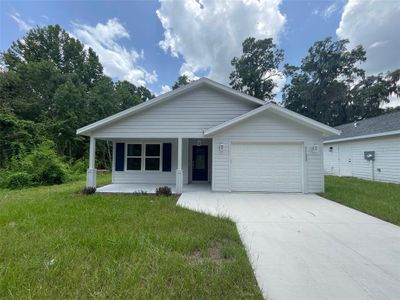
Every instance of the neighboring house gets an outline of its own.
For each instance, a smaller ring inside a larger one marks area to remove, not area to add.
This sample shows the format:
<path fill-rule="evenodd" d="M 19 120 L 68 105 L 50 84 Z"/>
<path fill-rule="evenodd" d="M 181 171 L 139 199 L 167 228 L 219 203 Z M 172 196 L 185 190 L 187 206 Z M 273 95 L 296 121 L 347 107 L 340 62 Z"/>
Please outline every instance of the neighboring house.
<path fill-rule="evenodd" d="M 96 186 L 95 153 L 95 139 L 113 141 L 112 183 L 147 183 L 165 185 L 176 185 L 176 193 L 182 193 L 183 184 L 202 182 L 209 182 L 213 191 L 309 192 L 323 192 L 324 186 L 322 140 L 323 136 L 340 133 L 337 130 L 288 110 L 272 102 L 266 102 L 247 95 L 203 77 L 187 85 L 77 130 L 77 134 L 90 136 L 90 147 L 89 168 L 87 174 L 87 186 Z"/>
<path fill-rule="evenodd" d="M 387 182 L 400 183 L 400 112 L 390 113 L 349 124 L 342 125 L 335 128 L 342 131 L 340 137 L 334 136 L 326 138 L 324 142 L 324 165 L 325 173 L 340 176 L 351 176 L 370 180 L 374 180 Z"/>

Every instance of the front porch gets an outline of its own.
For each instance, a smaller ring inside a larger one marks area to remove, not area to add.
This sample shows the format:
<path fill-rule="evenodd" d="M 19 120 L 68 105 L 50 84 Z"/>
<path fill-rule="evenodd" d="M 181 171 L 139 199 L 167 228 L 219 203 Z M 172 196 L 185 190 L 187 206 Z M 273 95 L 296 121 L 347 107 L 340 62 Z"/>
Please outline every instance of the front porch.
<path fill-rule="evenodd" d="M 96 187 L 96 171 L 95 164 L 96 138 L 113 142 L 112 157 L 112 184 L 97 189 L 98 192 L 111 193 L 137 193 L 141 191 L 149 193 L 155 193 L 156 188 L 162 186 L 167 186 L 171 187 L 171 191 L 176 194 L 201 188 L 193 184 L 205 185 L 211 191 L 212 161 L 212 139 L 200 138 L 119 138 L 112 139 L 90 136 L 89 168 L 87 171 L 87 181 L 86 185 L 89 187 Z"/>
<path fill-rule="evenodd" d="M 139 193 L 144 192 L 150 194 L 154 194 L 157 188 L 161 186 L 169 186 L 173 194 L 176 194 L 176 185 L 166 184 L 155 184 L 123 183 L 119 184 L 117 183 L 113 183 L 98 188 L 96 192 L 103 193 L 122 193 L 126 194 Z M 211 183 L 194 183 L 192 184 L 183 184 L 182 191 L 186 193 L 191 192 L 211 192 Z"/>

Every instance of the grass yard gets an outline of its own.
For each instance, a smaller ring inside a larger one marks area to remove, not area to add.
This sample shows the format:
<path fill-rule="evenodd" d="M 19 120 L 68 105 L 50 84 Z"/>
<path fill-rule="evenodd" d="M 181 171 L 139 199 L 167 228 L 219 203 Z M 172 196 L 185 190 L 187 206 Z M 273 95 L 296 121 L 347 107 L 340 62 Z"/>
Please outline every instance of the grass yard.
<path fill-rule="evenodd" d="M 325 193 L 320 194 L 321 196 L 374 216 L 397 225 L 400 225 L 400 185 L 385 183 L 368 181 L 349 177 L 345 177 L 325 176 Z"/>
<path fill-rule="evenodd" d="M 0 298 L 124 298 L 163 299 L 168 298 L 193 299 L 213 299 L 262 298 L 246 254 L 234 223 L 227 219 L 217 218 L 194 212 L 175 206 L 176 197 L 158 197 L 150 195 L 97 195 L 85 196 L 78 194 L 85 182 L 80 181 L 57 186 L 31 188 L 18 191 L 0 190 Z M 109 175 L 98 177 L 98 182 L 103 183 L 109 181 Z"/>

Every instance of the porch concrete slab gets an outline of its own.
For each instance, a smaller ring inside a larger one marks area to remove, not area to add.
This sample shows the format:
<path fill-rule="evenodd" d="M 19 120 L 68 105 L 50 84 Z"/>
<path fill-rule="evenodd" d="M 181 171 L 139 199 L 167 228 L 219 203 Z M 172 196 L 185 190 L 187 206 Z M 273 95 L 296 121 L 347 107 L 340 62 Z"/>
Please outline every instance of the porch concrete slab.
<path fill-rule="evenodd" d="M 214 193 L 210 191 L 183 193 L 177 204 L 183 207 L 217 216 L 229 217 L 236 222 L 239 233 L 248 253 L 259 285 L 267 299 L 400 299 L 400 227 L 312 194 L 270 194 L 248 193 Z"/>
<path fill-rule="evenodd" d="M 176 186 L 174 185 L 161 183 L 159 184 L 148 184 L 136 183 L 116 184 L 112 183 L 98 188 L 97 187 L 96 192 L 101 193 L 138 193 L 143 192 L 151 194 L 156 192 L 156 189 L 161 186 L 168 186 L 171 188 L 171 192 L 174 193 L 176 192 Z M 188 184 L 183 185 L 183 192 L 193 192 L 206 191 L 206 192 L 211 190 L 210 184 L 204 183 Z"/>

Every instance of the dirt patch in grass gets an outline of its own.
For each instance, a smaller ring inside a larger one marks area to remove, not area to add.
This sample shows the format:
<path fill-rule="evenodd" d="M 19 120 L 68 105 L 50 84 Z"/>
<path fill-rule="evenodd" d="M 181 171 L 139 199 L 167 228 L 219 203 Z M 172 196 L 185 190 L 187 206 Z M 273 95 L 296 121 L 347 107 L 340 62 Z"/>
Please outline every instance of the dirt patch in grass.
<path fill-rule="evenodd" d="M 220 265 L 232 259 L 226 255 L 223 250 L 233 242 L 227 239 L 222 240 L 214 241 L 206 251 L 196 250 L 189 255 L 189 260 L 192 265 L 202 264 L 206 262 L 211 262 Z"/>

